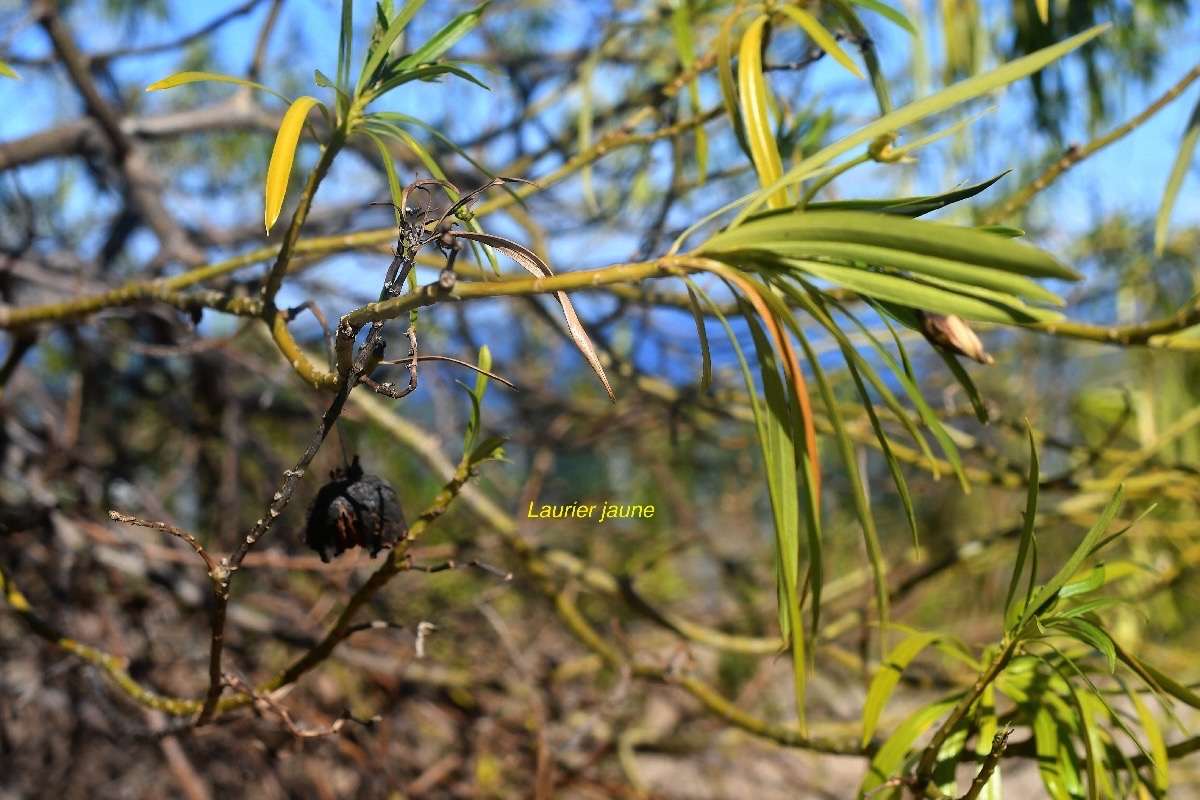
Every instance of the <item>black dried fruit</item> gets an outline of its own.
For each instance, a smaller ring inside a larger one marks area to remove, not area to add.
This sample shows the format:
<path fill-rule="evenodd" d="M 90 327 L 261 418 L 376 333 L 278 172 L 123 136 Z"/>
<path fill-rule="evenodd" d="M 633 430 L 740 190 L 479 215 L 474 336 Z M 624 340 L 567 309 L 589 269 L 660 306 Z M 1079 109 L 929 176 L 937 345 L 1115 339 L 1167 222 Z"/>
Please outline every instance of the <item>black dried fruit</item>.
<path fill-rule="evenodd" d="M 319 490 L 309 510 L 305 535 L 305 543 L 327 563 L 348 549 L 358 546 L 365 547 L 373 558 L 382 549 L 391 547 L 407 534 L 407 526 L 400 504 L 392 487 L 377 475 L 364 474 L 357 456 L 348 468 L 335 470 L 331 475 L 331 481 Z"/>

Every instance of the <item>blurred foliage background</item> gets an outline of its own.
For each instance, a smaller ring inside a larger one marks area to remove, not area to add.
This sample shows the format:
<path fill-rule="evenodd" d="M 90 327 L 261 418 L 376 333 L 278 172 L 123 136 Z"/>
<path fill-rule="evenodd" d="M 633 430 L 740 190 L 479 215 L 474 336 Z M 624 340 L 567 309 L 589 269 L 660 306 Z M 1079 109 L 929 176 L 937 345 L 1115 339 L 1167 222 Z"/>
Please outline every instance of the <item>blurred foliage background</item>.
<path fill-rule="evenodd" d="M 165 705 L 135 701 L 117 673 L 156 697 L 204 697 L 212 599 L 203 561 L 179 538 L 109 520 L 110 510 L 180 527 L 218 558 L 239 546 L 308 442 L 330 399 L 298 375 L 259 320 L 214 311 L 258 294 L 287 230 L 261 228 L 262 187 L 285 106 L 267 94 L 211 81 L 148 94 L 144 87 L 176 71 L 203 70 L 244 77 L 288 95 L 332 96 L 311 74 L 335 75 L 338 8 L 270 0 L 209 4 L 112 1 L 7 3 L 0 11 L 0 60 L 21 77 L 0 85 L 0 322 L 5 330 L 0 441 L 0 564 L 10 611 L 0 614 L 0 797 L 855 797 L 882 742 L 915 713 L 975 680 L 978 669 L 933 648 L 906 665 L 870 742 L 858 743 L 882 653 L 870 562 L 851 497 L 864 491 L 875 514 L 896 642 L 920 628 L 983 656 L 1005 639 L 1004 606 L 1023 534 L 1032 435 L 1040 461 L 1038 579 L 1066 563 L 1121 483 L 1126 488 L 1114 531 L 1155 507 L 1107 551 L 1101 595 L 1125 601 L 1093 612 L 1104 633 L 1178 682 L 1154 708 L 1170 747 L 1170 784 L 1121 778 L 1147 766 L 1128 739 L 1112 738 L 1112 779 L 1062 777 L 1094 755 L 1076 730 L 1061 734 L 1070 755 L 1048 767 L 1017 707 L 992 712 L 1018 729 L 996 777 L 975 797 L 1186 796 L 1200 791 L 1193 736 L 1200 483 L 1196 180 L 1183 135 L 1195 97 L 1197 21 L 1179 0 L 962 2 L 854 3 L 866 30 L 846 25 L 842 2 L 789 4 L 820 19 L 857 63 L 873 53 L 894 108 L 1109 21 L 1112 30 L 994 98 L 997 109 L 897 163 L 869 160 L 821 188 L 818 201 L 934 195 L 1010 172 L 993 187 L 935 216 L 961 226 L 1008 225 L 1084 274 L 1082 283 L 1049 282 L 1068 302 L 1064 323 L 974 326 L 997 365 L 967 368 L 992 420 L 979 423 L 967 392 L 919 331 L 896 327 L 922 391 L 962 457 L 969 495 L 948 468 L 896 442 L 920 535 L 915 549 L 901 496 L 834 337 L 797 315 L 830 378 L 861 478 L 838 461 L 828 408 L 817 408 L 824 585 L 820 629 L 810 631 L 806 730 L 798 729 L 791 666 L 780 638 L 774 524 L 748 395 L 731 342 L 709 313 L 710 386 L 685 284 L 676 278 L 614 283 L 572 295 L 619 399 L 611 405 L 542 292 L 434 306 L 419 313 L 420 351 L 474 363 L 487 344 L 496 375 L 483 404 L 483 431 L 505 437 L 504 461 L 484 464 L 452 503 L 436 505 L 461 451 L 476 376 L 448 361 L 421 364 L 419 390 L 396 403 L 359 388 L 296 494 L 232 581 L 223 669 L 242 685 L 260 685 L 314 646 L 378 564 L 356 549 L 325 566 L 302 542 L 307 504 L 347 452 L 393 485 L 411 524 L 426 507 L 446 511 L 411 548 L 405 568 L 357 613 L 358 628 L 310 673 L 198 728 L 178 729 Z M 376 300 L 396 236 L 389 181 L 390 159 L 402 184 L 441 173 L 465 192 L 500 174 L 539 182 L 519 204 L 496 188 L 480 204 L 483 229 L 518 241 L 563 273 L 660 259 L 690 225 L 761 186 L 722 103 L 713 44 L 763 9 L 719 0 L 664 3 L 495 0 L 450 54 L 490 91 L 453 77 L 409 84 L 381 101 L 412 140 L 349 141 L 313 202 L 277 300 L 281 309 L 312 299 L 330 321 Z M 789 165 L 890 111 L 870 80 L 858 80 L 793 25 L 764 51 L 773 141 Z M 990 744 L 976 723 L 937 782 L 966 797 Z M 473 6 L 448 2 L 420 8 L 391 51 L 409 53 Z M 530 508 L 578 503 L 654 506 L 652 519 L 532 519 Z M 332 123 L 315 115 L 297 151 L 283 220 L 291 215 Z M 1156 255 L 1158 207 L 1176 155 L 1189 172 Z M 901 146 L 990 108 L 981 98 L 904 130 Z M 301 313 L 290 329 L 313 363 L 324 362 L 321 327 Z M 169 294 L 170 281 L 242 257 L 205 280 L 197 302 Z M 490 264 L 468 248 L 458 262 L 460 282 L 496 281 Z M 353 43 L 361 54 L 377 17 L 373 4 L 354 3 Z M 922 739 L 885 797 L 926 789 L 908 782 Z M 415 270 L 420 286 L 436 281 L 442 264 L 427 254 Z M 837 317 L 869 363 L 878 363 L 857 327 Z M 890 343 L 892 333 L 866 308 L 869 330 Z M 899 439 L 904 429 L 881 408 L 884 430 Z M 420 572 L 448 561 L 488 566 Z M 747 325 L 732 320 L 735 337 L 749 349 Z M 858 314 L 861 298 L 829 290 Z M 394 329 L 388 357 L 406 355 Z M 402 366 L 375 375 L 403 382 Z"/>

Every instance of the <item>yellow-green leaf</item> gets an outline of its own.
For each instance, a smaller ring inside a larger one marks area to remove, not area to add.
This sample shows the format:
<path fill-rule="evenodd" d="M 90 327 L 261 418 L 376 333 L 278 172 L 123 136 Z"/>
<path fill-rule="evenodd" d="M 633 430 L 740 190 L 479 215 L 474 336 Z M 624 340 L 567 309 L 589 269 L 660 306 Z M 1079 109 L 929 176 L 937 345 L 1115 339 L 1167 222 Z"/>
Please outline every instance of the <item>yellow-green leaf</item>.
<path fill-rule="evenodd" d="M 762 64 L 763 37 L 768 17 L 762 16 L 754 20 L 742 37 L 739 49 L 738 80 L 739 98 L 746 136 L 752 160 L 763 187 L 777 183 L 783 172 L 781 158 L 772 132 L 767 91 Z M 772 208 L 782 208 L 789 204 L 786 190 L 780 187 L 767 198 L 767 205 Z"/>
<path fill-rule="evenodd" d="M 1161 256 L 1165 248 L 1167 230 L 1170 216 L 1181 185 L 1192 161 L 1197 144 L 1200 140 L 1200 101 L 1198 101 L 1190 118 L 1166 186 L 1156 220 L 1154 246 L 1156 256 Z"/>
<path fill-rule="evenodd" d="M 1049 0 L 1035 0 L 1035 3 L 1038 16 L 1043 25 L 1049 25 L 1049 16 L 1050 4 Z"/>
<path fill-rule="evenodd" d="M 279 216 L 284 200 L 296 149 L 301 131 L 309 112 L 320 101 L 310 96 L 302 96 L 292 103 L 285 114 L 278 132 L 270 160 L 265 185 L 265 226 L 268 233 Z"/>
<path fill-rule="evenodd" d="M 213 81 L 245 86 L 267 92 L 289 103 L 287 97 L 261 84 L 245 79 L 222 74 L 199 71 L 185 71 L 177 73 L 150 85 L 146 88 L 147 92 L 156 91 L 173 88 L 195 82 Z"/>
<path fill-rule="evenodd" d="M 0 75 L 12 78 L 16 80 L 20 80 L 20 76 L 8 65 L 4 62 L 0 60 Z"/>
<path fill-rule="evenodd" d="M 868 745 L 874 734 L 876 726 L 886 704 L 903 673 L 910 663 L 919 653 L 938 639 L 940 634 L 933 632 L 915 632 L 904 639 L 891 651 L 884 663 L 880 665 L 874 676 L 864 704 L 862 742 L 864 748 Z"/>
<path fill-rule="evenodd" d="M 808 34 L 816 46 L 836 60 L 857 77 L 861 79 L 865 77 L 857 65 L 841 47 L 833 36 L 814 16 L 799 8 L 791 6 L 784 6 L 780 10 L 791 19 Z"/>

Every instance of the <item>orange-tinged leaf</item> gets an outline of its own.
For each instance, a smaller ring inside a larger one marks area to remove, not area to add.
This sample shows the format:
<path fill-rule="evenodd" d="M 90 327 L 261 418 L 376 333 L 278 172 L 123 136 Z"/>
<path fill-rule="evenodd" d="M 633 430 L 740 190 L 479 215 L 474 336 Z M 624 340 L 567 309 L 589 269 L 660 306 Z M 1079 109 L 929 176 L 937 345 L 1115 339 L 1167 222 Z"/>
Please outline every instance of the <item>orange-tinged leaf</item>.
<path fill-rule="evenodd" d="M 272 151 L 265 184 L 265 226 L 268 233 L 277 220 L 283 204 L 299 137 L 309 111 L 320 101 L 310 96 L 302 96 L 291 104 L 284 116 Z"/>

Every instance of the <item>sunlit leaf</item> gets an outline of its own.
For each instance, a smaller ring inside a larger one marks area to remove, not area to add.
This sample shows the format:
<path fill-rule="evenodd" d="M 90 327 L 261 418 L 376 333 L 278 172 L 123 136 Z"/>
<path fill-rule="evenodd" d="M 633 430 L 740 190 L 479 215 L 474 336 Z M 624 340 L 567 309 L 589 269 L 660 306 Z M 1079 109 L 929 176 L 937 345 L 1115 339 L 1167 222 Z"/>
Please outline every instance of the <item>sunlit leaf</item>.
<path fill-rule="evenodd" d="M 789 5 L 783 5 L 778 8 L 783 14 L 789 17 L 803 30 L 807 33 L 817 47 L 829 55 L 854 75 L 860 79 L 865 77 L 859 67 L 841 47 L 831 33 L 812 15 L 800 8 Z"/>
<path fill-rule="evenodd" d="M 754 20 L 743 35 L 739 48 L 738 75 L 738 94 L 742 119 L 752 160 L 760 182 L 764 186 L 776 184 L 782 172 L 782 163 L 772 128 L 767 91 L 762 62 L 762 49 L 764 45 L 764 35 L 768 18 L 764 16 Z M 785 189 L 779 186 L 766 200 L 768 207 L 779 208 L 788 205 L 789 201 Z"/>
<path fill-rule="evenodd" d="M 436 60 L 477 26 L 484 12 L 492 1 L 488 0 L 470 11 L 460 15 L 437 32 L 418 49 L 401 60 L 398 64 L 399 69 L 405 69 Z"/>
<path fill-rule="evenodd" d="M 698 249 L 705 253 L 750 250 L 776 252 L 790 256 L 821 255 L 804 249 L 817 244 L 853 244 L 956 262 L 1029 277 L 1080 280 L 1080 274 L 1043 251 L 978 230 L 892 215 L 852 211 L 814 211 L 805 213 L 768 216 L 752 220 L 714 235 Z"/>
<path fill-rule="evenodd" d="M 879 719 L 901 677 L 911 662 L 918 654 L 937 640 L 941 634 L 934 632 L 916 632 L 907 636 L 894 647 L 877 669 L 873 677 L 864 703 L 863 718 L 862 746 L 866 747 L 874 735 Z"/>
<path fill-rule="evenodd" d="M 394 19 L 389 21 L 380 39 L 371 51 L 369 57 L 365 62 L 356 87 L 356 94 L 364 90 L 366 81 L 370 80 L 380 69 L 388 55 L 393 45 L 417 11 L 424 4 L 426 0 L 408 0 Z"/>
<path fill-rule="evenodd" d="M 849 0 L 850 3 L 882 16 L 916 37 L 917 29 L 909 19 L 900 12 L 880 0 Z"/>
<path fill-rule="evenodd" d="M 286 102 L 291 102 L 287 97 L 267 87 L 253 81 L 217 73 L 198 71 L 183 71 L 175 74 L 147 86 L 146 92 L 163 90 L 197 82 L 213 81 L 245 86 L 266 92 Z"/>
<path fill-rule="evenodd" d="M 1198 100 L 1189 120 L 1169 176 L 1155 224 L 1155 256 L 1161 255 L 1165 247 L 1169 219 L 1182 183 L 1192 162 L 1197 144 L 1200 140 L 1200 100 Z"/>
<path fill-rule="evenodd" d="M 917 739 L 936 721 L 944 716 L 957 704 L 960 696 L 955 695 L 920 708 L 906 719 L 879 748 L 869 765 L 867 774 L 856 796 L 861 800 L 869 794 L 873 799 L 886 798 L 899 798 L 905 790 L 903 786 L 897 786 L 893 792 L 875 792 L 881 785 L 899 773 L 901 767 Z"/>
<path fill-rule="evenodd" d="M 802 731 L 806 730 L 805 694 L 806 690 L 806 668 L 805 639 L 798 613 L 798 605 L 792 601 L 796 596 L 796 590 L 787 588 L 784 561 L 780 560 L 780 569 L 782 580 L 777 583 L 781 635 L 789 642 L 792 653 L 793 682 L 799 726 Z M 699 285 L 692 283 L 693 288 L 708 305 L 722 325 L 731 344 L 748 390 L 749 401 L 765 462 L 770 465 L 775 458 L 769 433 L 767 414 L 759 401 L 755 381 L 741 347 L 727 319 L 718 306 Z M 781 506 L 772 505 L 772 513 L 777 517 L 785 513 L 780 496 Z M 772 473 L 779 478 L 779 473 L 773 473 L 767 469 L 769 492 Z M 776 542 L 779 553 L 779 535 L 777 531 Z M 819 558 L 819 545 L 815 552 Z M 820 602 L 814 601 L 815 607 Z"/>
<path fill-rule="evenodd" d="M 1025 609 L 1017 627 L 1022 628 L 1058 595 L 1059 591 L 1077 572 L 1082 563 L 1092 551 L 1092 546 L 1105 532 L 1115 516 L 1123 499 L 1124 487 L 1120 486 L 1097 520 L 1063 567 L 1045 584 L 1040 587 Z"/>
<path fill-rule="evenodd" d="M 0 61 L 0 75 L 20 81 L 21 79 L 18 73 L 10 67 L 7 63 Z"/>
<path fill-rule="evenodd" d="M 814 171 L 841 155 L 882 135 L 899 130 L 905 126 L 962 103 L 983 96 L 989 92 L 1032 74 L 1103 33 L 1110 26 L 1106 24 L 1095 27 L 1057 44 L 1008 63 L 986 73 L 967 79 L 927 97 L 909 104 L 861 128 L 803 160 L 781 177 L 752 196 L 733 222 L 736 226 L 786 186 L 797 184 L 805 179 Z"/>
<path fill-rule="evenodd" d="M 912 217 L 918 217 L 977 195 L 989 188 L 1006 175 L 1007 171 L 986 181 L 937 195 L 893 198 L 843 200 L 807 203 L 806 210 L 810 212 L 821 211 L 865 211 L 894 214 Z M 791 213 L 791 208 L 786 210 L 761 212 L 748 218 L 747 222 L 773 215 Z"/>
<path fill-rule="evenodd" d="M 271 154 L 265 185 L 265 226 L 268 233 L 278 218 L 284 201 L 297 145 L 308 114 L 319 102 L 315 97 L 303 96 L 292 103 L 283 117 Z"/>
<path fill-rule="evenodd" d="M 1165 793 L 1169 786 L 1169 758 L 1165 741 L 1161 728 L 1145 702 L 1136 691 L 1128 691 L 1124 694 L 1134 705 L 1138 715 L 1140 726 L 1146 738 L 1146 743 L 1150 756 L 1154 787 L 1161 793 Z"/>

